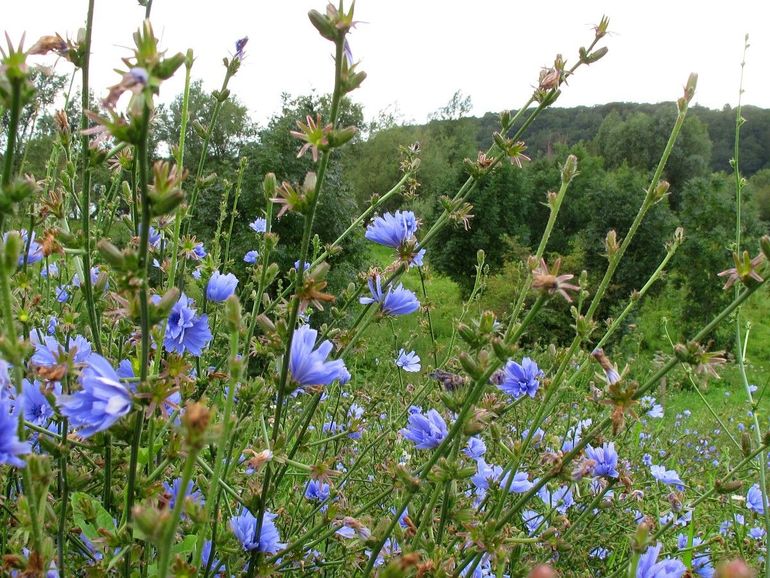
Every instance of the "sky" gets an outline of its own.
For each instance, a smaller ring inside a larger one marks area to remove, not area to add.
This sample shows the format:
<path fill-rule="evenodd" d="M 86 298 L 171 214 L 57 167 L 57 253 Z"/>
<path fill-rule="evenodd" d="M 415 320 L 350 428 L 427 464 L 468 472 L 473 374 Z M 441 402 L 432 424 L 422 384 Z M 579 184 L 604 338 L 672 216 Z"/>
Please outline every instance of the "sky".
<path fill-rule="evenodd" d="M 542 66 L 549 66 L 558 52 L 574 64 L 579 47 L 591 43 L 594 26 L 605 13 L 610 19 L 610 34 L 602 41 L 610 50 L 604 59 L 578 72 L 564 89 L 557 106 L 591 105 L 617 101 L 640 102 L 672 101 L 679 97 L 690 71 L 700 74 L 694 102 L 712 108 L 737 105 L 745 34 L 750 36 L 745 70 L 743 103 L 770 108 L 770 36 L 766 33 L 770 17 L 770 3 L 760 0 L 734 0 L 728 3 L 681 0 L 600 0 L 533 2 L 510 0 L 357 0 L 355 20 L 360 21 L 349 38 L 354 58 L 369 77 L 351 98 L 363 105 L 366 118 L 374 118 L 382 111 L 392 112 L 401 122 L 424 122 L 430 113 L 445 105 L 457 89 L 472 99 L 474 116 L 519 107 L 527 101 Z M 247 56 L 229 88 L 261 124 L 280 109 L 282 94 L 330 93 L 333 83 L 333 46 L 316 32 L 305 15 L 311 7 L 323 12 L 326 3 L 316 0 L 154 0 L 151 19 L 162 46 L 171 54 L 192 48 L 196 59 L 192 73 L 210 90 L 218 88 L 225 73 L 222 58 L 233 54 L 235 40 L 248 35 Z M 103 96 L 120 77 L 113 70 L 121 66 L 145 12 L 136 0 L 96 0 L 91 82 L 96 94 Z M 87 0 L 2 0 L 15 8 L 3 11 L 1 25 L 15 41 L 26 31 L 27 47 L 41 35 L 57 32 L 74 38 L 85 20 Z M 161 101 L 169 101 L 183 89 L 183 72 L 162 86 Z M 71 73 L 71 65 L 51 57 L 35 57 L 35 61 L 55 66 L 59 73 Z"/>

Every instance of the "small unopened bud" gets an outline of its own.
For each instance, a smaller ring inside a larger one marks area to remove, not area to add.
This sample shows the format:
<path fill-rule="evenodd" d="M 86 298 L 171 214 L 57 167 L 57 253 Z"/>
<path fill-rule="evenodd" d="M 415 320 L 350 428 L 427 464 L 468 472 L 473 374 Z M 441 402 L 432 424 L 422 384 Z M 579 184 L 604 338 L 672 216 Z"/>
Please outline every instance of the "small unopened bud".
<path fill-rule="evenodd" d="M 330 147 L 339 147 L 351 140 L 357 133 L 357 128 L 353 126 L 349 126 L 341 129 L 331 131 L 327 136 Z"/>
<path fill-rule="evenodd" d="M 22 242 L 21 238 L 17 232 L 10 232 L 4 241 L 3 253 L 2 258 L 3 258 L 6 271 L 14 271 L 16 268 L 20 254 L 22 250 Z"/>
<path fill-rule="evenodd" d="M 481 370 L 475 360 L 466 352 L 462 352 L 459 357 L 460 362 L 465 370 L 472 378 L 477 379 L 481 376 Z"/>
<path fill-rule="evenodd" d="M 155 76 L 162 80 L 166 80 L 170 78 L 182 64 L 186 63 L 186 55 L 181 53 L 177 53 L 169 58 L 162 59 L 160 63 L 154 68 L 153 72 Z"/>
<path fill-rule="evenodd" d="M 184 193 L 179 189 L 175 189 L 161 193 L 152 192 L 148 193 L 148 198 L 150 202 L 151 211 L 154 216 L 162 216 L 172 212 L 175 209 L 184 201 Z"/>
<path fill-rule="evenodd" d="M 770 236 L 766 235 L 761 237 L 760 242 L 761 251 L 767 260 L 770 261 Z"/>
<path fill-rule="evenodd" d="M 109 278 L 107 271 L 100 271 L 97 277 L 96 283 L 94 285 L 94 291 L 97 295 L 101 294 L 106 290 Z"/>
<path fill-rule="evenodd" d="M 159 322 L 167 318 L 174 305 L 178 302 L 180 293 L 178 288 L 175 287 L 168 290 L 160 299 L 155 302 L 150 304 L 151 315 L 151 319 L 156 322 Z"/>
<path fill-rule="evenodd" d="M 492 333 L 494 329 L 495 325 L 496 319 L 494 312 L 486 310 L 482 313 L 480 319 L 479 324 L 479 328 L 482 333 L 487 334 Z"/>
<path fill-rule="evenodd" d="M 478 344 L 479 340 L 479 336 L 473 331 L 471 327 L 463 323 L 457 325 L 457 330 L 460 336 L 464 341 L 470 345 L 474 345 Z"/>
<path fill-rule="evenodd" d="M 277 182 L 275 174 L 271 172 L 266 174 L 263 181 L 263 190 L 265 198 L 269 203 L 276 196 L 276 192 Z"/>
<path fill-rule="evenodd" d="M 309 10 L 308 15 L 311 22 L 321 35 L 324 38 L 331 41 L 336 41 L 340 33 L 334 25 L 332 21 L 329 17 L 322 14 L 316 10 Z"/>
<path fill-rule="evenodd" d="M 741 559 L 737 559 L 721 564 L 716 570 L 715 578 L 753 578 L 756 576 L 756 572 L 752 569 Z"/>
<path fill-rule="evenodd" d="M 317 179 L 316 173 L 311 171 L 306 174 L 302 187 L 303 191 L 306 195 L 310 196 L 314 194 L 316 185 Z"/>
<path fill-rule="evenodd" d="M 224 318 L 226 322 L 229 331 L 237 332 L 240 331 L 242 318 L 241 315 L 241 307 L 240 302 L 237 296 L 233 294 L 228 297 L 225 302 L 225 314 Z"/>
<path fill-rule="evenodd" d="M 276 328 L 272 321 L 264 314 L 261 314 L 254 319 L 256 323 L 264 333 L 274 333 L 276 330 Z"/>
<path fill-rule="evenodd" d="M 464 424 L 463 431 L 464 435 L 473 436 L 485 430 L 494 417 L 494 414 L 482 408 L 476 408 L 468 421 Z"/>
<path fill-rule="evenodd" d="M 210 410 L 205 406 L 200 403 L 194 402 L 188 402 L 185 408 L 185 411 L 182 417 L 182 424 L 187 433 L 186 440 L 189 446 L 195 448 L 199 449 L 203 446 L 204 435 L 208 427 L 211 416 Z"/>
<path fill-rule="evenodd" d="M 159 544 L 166 530 L 166 524 L 171 515 L 168 509 L 161 511 L 155 508 L 137 505 L 133 509 L 132 523 L 148 542 Z"/>
<path fill-rule="evenodd" d="M 581 61 L 586 64 L 590 64 L 596 62 L 605 56 L 608 52 L 608 47 L 602 47 L 590 53 L 589 53 L 584 56 L 581 55 Z"/>
<path fill-rule="evenodd" d="M 542 564 L 532 569 L 530 573 L 528 574 L 528 578 L 556 578 L 558 575 L 555 570 L 548 565 Z"/>
<path fill-rule="evenodd" d="M 658 183 L 653 192 L 653 201 L 657 202 L 663 198 L 668 192 L 670 185 L 667 181 L 661 179 Z"/>
<path fill-rule="evenodd" d="M 607 257 L 611 259 L 619 250 L 619 245 L 616 231 L 613 229 L 608 232 L 605 241 L 605 248 Z"/>
<path fill-rule="evenodd" d="M 595 39 L 601 39 L 607 34 L 609 25 L 609 19 L 607 16 L 603 15 L 598 25 L 594 26 L 595 34 Z"/>
<path fill-rule="evenodd" d="M 503 130 L 507 130 L 510 126 L 512 115 L 510 110 L 505 110 L 500 113 L 500 123 Z"/>

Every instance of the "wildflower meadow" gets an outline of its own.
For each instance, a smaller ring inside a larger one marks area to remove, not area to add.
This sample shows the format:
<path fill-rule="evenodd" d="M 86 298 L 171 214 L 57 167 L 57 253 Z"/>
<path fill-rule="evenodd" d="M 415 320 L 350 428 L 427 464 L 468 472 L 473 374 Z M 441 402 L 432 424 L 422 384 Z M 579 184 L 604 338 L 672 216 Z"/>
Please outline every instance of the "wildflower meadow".
<path fill-rule="evenodd" d="M 4 576 L 322 576 L 731 578 L 769 576 L 768 551 L 770 430 L 767 374 L 748 352 L 764 334 L 760 312 L 766 299 L 770 238 L 741 169 L 742 108 L 733 109 L 732 171 L 719 178 L 727 199 L 716 214 L 730 237 L 720 246 L 678 256 L 719 233 L 716 216 L 688 229 L 705 208 L 706 194 L 686 196 L 686 186 L 708 186 L 708 176 L 681 177 L 699 127 L 688 117 L 698 76 L 686 77 L 655 126 L 657 147 L 649 168 L 635 172 L 632 156 L 603 166 L 589 149 L 558 147 L 546 155 L 528 146 L 528 138 L 576 76 L 601 66 L 612 40 L 605 16 L 589 31 L 585 45 L 543 67 L 527 100 L 496 116 L 471 156 L 446 144 L 454 162 L 435 163 L 435 138 L 391 143 L 380 169 L 363 172 L 351 156 L 393 134 L 357 121 L 354 93 L 367 79 L 355 52 L 355 3 L 321 5 L 292 29 L 327 40 L 332 94 L 284 101 L 284 113 L 259 131 L 249 126 L 228 86 L 232 77 L 249 74 L 248 37 L 223 48 L 222 88 L 206 95 L 194 80 L 195 54 L 163 43 L 152 27 L 152 0 L 139 1 L 137 29 L 109 87 L 89 83 L 94 0 L 82 0 L 84 28 L 31 39 L 9 30 L 0 65 L 2 179 L 0 187 L 0 572 Z M 524 209 L 500 205 L 507 193 L 486 194 L 533 190 L 525 219 L 529 232 L 472 236 Z M 619 195 L 585 196 L 585 183 L 610 170 Z M 171 104 L 159 102 L 167 80 L 183 76 L 184 92 Z M 357 182 L 388 176 L 389 182 L 364 197 Z M 425 183 L 449 175 L 433 195 Z M 586 234 L 566 244 L 569 227 Z"/>

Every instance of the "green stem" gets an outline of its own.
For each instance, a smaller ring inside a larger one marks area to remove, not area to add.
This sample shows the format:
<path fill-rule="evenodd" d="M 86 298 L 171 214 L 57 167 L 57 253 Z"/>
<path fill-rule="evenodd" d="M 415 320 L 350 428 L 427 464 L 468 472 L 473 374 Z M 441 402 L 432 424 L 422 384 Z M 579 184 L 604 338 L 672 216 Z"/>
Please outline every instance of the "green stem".
<path fill-rule="evenodd" d="M 295 292 L 299 290 L 302 282 L 310 246 L 310 239 L 315 213 L 332 151 L 324 151 L 321 158 L 314 192 L 306 214 L 304 227 L 300 250 L 299 265 L 295 272 L 294 279 Z M 300 305 L 299 293 L 295 293 L 291 306 L 288 324 L 289 332 L 284 354 L 279 381 L 272 435 L 272 443 L 274 446 L 279 434 L 284 399 L 288 378 L 288 373 L 292 340 Z M 336 41 L 335 68 L 335 83 L 331 106 L 329 123 L 335 128 L 342 94 L 341 76 L 343 53 L 343 39 Z M 255 532 L 255 537 L 260 535 L 267 501 L 271 472 L 271 463 L 267 464 L 260 500 Z M 256 550 L 249 560 L 248 574 L 249 578 L 253 577 L 259 563 L 260 553 Z"/>
<path fill-rule="evenodd" d="M 185 462 L 178 493 L 175 497 L 175 503 L 172 512 L 171 518 L 167 523 L 167 528 L 163 536 L 159 549 L 160 558 L 158 568 L 160 578 L 164 578 L 168 575 L 174 539 L 176 535 L 176 531 L 185 502 L 188 483 L 191 479 L 199 448 L 196 446 L 188 449 L 188 454 Z"/>

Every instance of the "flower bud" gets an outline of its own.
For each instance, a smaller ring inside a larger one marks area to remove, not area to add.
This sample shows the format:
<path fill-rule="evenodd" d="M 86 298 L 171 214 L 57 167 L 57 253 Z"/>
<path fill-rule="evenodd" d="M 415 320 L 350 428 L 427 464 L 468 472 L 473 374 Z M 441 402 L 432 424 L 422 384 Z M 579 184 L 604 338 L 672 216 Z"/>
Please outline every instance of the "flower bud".
<path fill-rule="evenodd" d="M 170 57 L 163 59 L 153 70 L 153 75 L 162 80 L 166 80 L 170 78 L 182 64 L 186 62 L 186 56 L 180 52 Z"/>
<path fill-rule="evenodd" d="M 119 271 L 125 270 L 126 261 L 124 253 L 109 241 L 106 239 L 102 239 L 97 242 L 96 248 L 105 260 L 114 268 Z"/>
<path fill-rule="evenodd" d="M 464 369 L 472 378 L 477 379 L 481 376 L 481 370 L 475 360 L 466 352 L 462 352 L 459 357 L 460 362 Z"/>
<path fill-rule="evenodd" d="M 172 212 L 184 201 L 184 193 L 179 189 L 174 189 L 161 194 L 156 192 L 149 192 L 148 197 L 150 204 L 151 212 L 153 216 L 161 216 Z"/>
<path fill-rule="evenodd" d="M 358 132 L 356 126 L 350 126 L 344 128 L 330 131 L 327 136 L 328 142 L 330 147 L 339 147 L 351 140 Z"/>
<path fill-rule="evenodd" d="M 718 493 L 723 494 L 729 494 L 738 491 L 742 486 L 743 482 L 740 480 L 722 481 L 724 480 L 715 480 L 715 488 Z"/>
<path fill-rule="evenodd" d="M 607 257 L 611 259 L 617 253 L 619 249 L 619 245 L 616 231 L 613 229 L 607 233 L 605 240 L 605 249 Z"/>
<path fill-rule="evenodd" d="M 161 543 L 163 537 L 166 531 L 166 525 L 170 518 L 170 513 L 167 508 L 162 511 L 154 508 L 137 505 L 133 509 L 133 513 L 132 524 L 141 537 L 147 541 L 157 545 Z"/>
<path fill-rule="evenodd" d="M 756 572 L 749 567 L 742 559 L 737 559 L 721 564 L 716 570 L 715 578 L 753 578 L 756 576 Z"/>
<path fill-rule="evenodd" d="M 760 240 L 760 244 L 761 250 L 766 259 L 770 262 L 770 236 L 764 234 Z"/>
<path fill-rule="evenodd" d="M 240 301 L 237 296 L 233 294 L 228 297 L 225 302 L 225 314 L 224 319 L 227 325 L 226 326 L 229 331 L 234 332 L 240 331 L 242 322 L 242 317 Z"/>
<path fill-rule="evenodd" d="M 157 302 L 150 304 L 150 317 L 152 321 L 159 322 L 167 318 L 171 310 L 179 299 L 180 292 L 178 288 L 174 287 L 166 292 Z"/>
<path fill-rule="evenodd" d="M 551 567 L 545 564 L 542 564 L 532 569 L 530 573 L 528 574 L 528 578 L 555 578 L 559 575 Z"/>
<path fill-rule="evenodd" d="M 339 35 L 339 32 L 334 25 L 330 18 L 313 9 L 308 12 L 308 16 L 311 22 L 321 35 L 324 38 L 331 41 L 336 41 Z"/>
<path fill-rule="evenodd" d="M 3 244 L 3 252 L 4 266 L 7 271 L 15 271 L 22 248 L 22 240 L 18 233 L 14 231 L 8 234 Z"/>
<path fill-rule="evenodd" d="M 749 433 L 744 431 L 741 437 L 741 445 L 742 451 L 745 457 L 748 457 L 752 452 L 752 442 Z"/>

